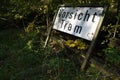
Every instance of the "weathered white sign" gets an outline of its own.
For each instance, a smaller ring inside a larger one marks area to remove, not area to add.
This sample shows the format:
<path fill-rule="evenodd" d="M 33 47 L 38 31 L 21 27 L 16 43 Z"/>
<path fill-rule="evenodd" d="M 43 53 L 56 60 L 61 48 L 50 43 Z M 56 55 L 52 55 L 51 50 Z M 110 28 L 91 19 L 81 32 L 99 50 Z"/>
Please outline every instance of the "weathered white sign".
<path fill-rule="evenodd" d="M 102 16 L 104 8 L 102 7 L 73 7 L 61 6 L 60 8 L 59 6 L 58 12 L 55 19 L 54 23 L 53 28 L 54 29 L 70 34 L 71 34 L 78 37 L 84 38 L 84 39 L 92 41 L 94 35 L 100 20 L 100 19 Z"/>

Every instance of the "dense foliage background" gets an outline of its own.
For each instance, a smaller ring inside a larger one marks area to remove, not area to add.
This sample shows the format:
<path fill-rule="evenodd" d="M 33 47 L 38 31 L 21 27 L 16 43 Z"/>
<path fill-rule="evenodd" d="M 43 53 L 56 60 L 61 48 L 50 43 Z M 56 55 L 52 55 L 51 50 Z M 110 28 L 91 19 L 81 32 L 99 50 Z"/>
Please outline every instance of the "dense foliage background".
<path fill-rule="evenodd" d="M 66 49 L 63 44 L 61 44 L 62 39 L 54 39 L 55 35 L 56 34 L 52 34 L 53 37 L 50 40 L 48 44 L 46 49 L 43 48 L 49 27 L 52 26 L 54 16 L 57 11 L 58 4 L 59 5 L 69 4 L 76 5 L 86 5 L 93 4 L 91 5 L 100 4 L 109 5 L 109 7 L 99 33 L 97 41 L 93 55 L 104 60 L 105 61 L 104 63 L 109 66 L 114 64 L 115 65 L 119 68 L 120 68 L 120 13 L 120 9 L 118 4 L 119 0 L 98 0 L 100 1 L 92 0 L 2 0 L 0 3 L 0 35 L 2 36 L 0 39 L 0 76 L 1 80 L 11 79 L 9 80 L 21 80 L 25 79 L 25 77 L 29 80 L 29 76 L 33 76 L 31 80 L 36 79 L 41 77 L 45 75 L 45 72 L 47 72 L 47 77 L 42 77 L 42 80 L 58 80 L 58 77 L 62 79 L 59 80 L 79 80 L 80 78 L 87 79 L 95 79 L 97 80 L 98 76 L 100 76 L 94 69 L 90 69 L 86 74 L 79 72 L 79 68 L 75 69 L 77 64 L 75 62 L 77 61 L 72 60 L 71 56 L 70 56 L 66 58 L 66 54 L 62 55 L 62 57 L 65 57 L 59 60 L 55 55 L 57 55 L 53 53 L 57 53 L 60 50 L 64 50 L 66 53 Z M 73 44 L 77 42 L 77 46 L 80 49 L 86 49 L 86 46 L 89 46 L 88 42 L 81 39 L 80 40 L 76 39 L 66 38 L 66 42 L 69 48 L 71 44 L 72 43 Z M 91 77 L 87 76 L 87 78 L 82 78 L 88 75 L 90 75 L 91 74 L 95 75 Z M 70 74 L 68 73 L 72 73 L 74 74 L 72 78 L 71 77 L 69 78 Z M 44 71 L 40 70 L 41 67 L 45 69 Z M 39 74 L 40 75 L 39 71 L 43 73 L 40 77 Z M 58 67 L 58 65 L 57 64 L 56 66 L 58 60 L 60 62 Z M 63 71 L 67 69 L 69 70 L 64 72 Z M 102 80 L 103 77 L 98 77 Z M 31 67 L 32 65 L 37 65 L 32 67 Z M 68 76 L 63 76 L 66 74 Z M 7 30 L 7 32 L 5 31 L 3 30 Z M 82 73 L 81 75 L 78 74 Z M 35 53 L 37 54 L 32 54 Z M 73 68 L 68 68 L 71 67 Z"/>

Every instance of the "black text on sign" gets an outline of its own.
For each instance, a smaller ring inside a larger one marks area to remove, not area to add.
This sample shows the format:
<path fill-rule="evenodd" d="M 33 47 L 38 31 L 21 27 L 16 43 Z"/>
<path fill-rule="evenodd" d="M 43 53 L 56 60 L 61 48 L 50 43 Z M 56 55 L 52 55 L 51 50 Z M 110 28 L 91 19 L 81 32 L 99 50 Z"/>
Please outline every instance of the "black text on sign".
<path fill-rule="evenodd" d="M 69 7 L 61 6 L 59 9 L 54 22 L 53 29 L 55 29 L 66 33 L 71 34 L 75 36 L 77 36 L 91 41 L 92 40 L 98 25 L 101 17 L 102 17 L 103 11 L 104 8 L 102 7 Z"/>

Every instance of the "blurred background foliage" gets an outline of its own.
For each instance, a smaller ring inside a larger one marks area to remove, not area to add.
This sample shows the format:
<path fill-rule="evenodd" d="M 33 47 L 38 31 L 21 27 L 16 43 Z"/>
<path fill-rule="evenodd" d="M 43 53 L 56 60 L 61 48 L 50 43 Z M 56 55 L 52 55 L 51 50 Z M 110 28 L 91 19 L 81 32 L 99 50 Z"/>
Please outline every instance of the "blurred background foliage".
<path fill-rule="evenodd" d="M 53 22 L 53 18 L 57 10 L 58 5 L 69 4 L 77 5 L 84 4 L 94 4 L 95 6 L 96 2 L 98 4 L 108 4 L 109 6 L 109 8 L 107 12 L 101 28 L 100 33 L 98 37 L 99 38 L 97 42 L 96 50 L 102 52 L 107 57 L 106 60 L 111 62 L 111 57 L 115 58 L 117 57 L 118 58 L 113 60 L 116 60 L 112 62 L 115 62 L 119 57 L 120 59 L 120 52 L 117 51 L 117 52 L 114 50 L 120 50 L 120 45 L 117 45 L 117 46 L 113 43 L 116 43 L 116 39 L 112 44 L 111 41 L 111 39 L 116 38 L 119 40 L 120 38 L 120 27 L 119 23 L 120 23 L 119 19 L 120 17 L 118 14 L 120 13 L 119 10 L 119 6 L 118 4 L 119 0 L 98 0 L 100 1 L 92 0 L 1 0 L 0 5 L 0 29 L 17 28 L 24 28 L 25 30 L 28 41 L 28 45 L 31 50 L 32 47 L 36 49 L 38 48 L 34 46 L 41 46 L 37 44 L 41 44 L 41 38 L 44 42 L 47 34 L 47 28 L 51 26 Z M 103 54 L 94 54 L 96 55 L 103 56 Z M 111 46 L 112 45 L 114 46 L 116 46 L 111 48 Z M 117 53 L 115 54 L 114 54 L 111 55 L 111 53 Z M 115 34 L 116 34 L 114 37 L 112 36 Z M 42 37 L 40 36 L 38 35 L 42 35 Z M 111 56 L 113 55 L 117 55 L 115 56 Z M 119 61 L 116 63 L 119 63 L 120 65 Z M 115 48 L 118 47 L 117 49 Z M 81 42 L 82 44 L 82 41 Z"/>
<path fill-rule="evenodd" d="M 95 0 L 74 0 L 76 1 L 70 0 L 2 0 L 0 4 L 1 8 L 0 6 L 0 21 L 4 20 L 11 24 L 11 23 L 16 26 L 22 27 L 24 26 L 25 28 L 27 24 L 30 24 L 28 23 L 34 21 L 39 25 L 49 25 L 50 21 L 51 23 L 53 19 L 53 17 L 55 14 L 57 10 L 58 5 L 65 4 L 74 4 L 72 5 L 76 4 L 78 5 L 79 4 L 83 4 L 87 3 L 85 4 L 93 3 L 93 4 L 95 3 L 104 4 L 106 3 L 110 5 L 110 8 L 109 9 L 113 11 L 117 9 L 117 2 L 119 1 L 115 0 L 99 0 L 99 2 Z M 2 27 L 6 26 L 8 26 L 4 24 L 6 23 L 1 23 Z M 115 16 L 109 16 L 112 13 L 108 13 L 110 14 L 107 16 L 111 18 Z M 23 24 L 23 21 L 25 25 L 20 25 L 21 23 Z M 110 18 L 108 21 L 109 22 Z M 113 21 L 114 23 L 114 20 Z"/>

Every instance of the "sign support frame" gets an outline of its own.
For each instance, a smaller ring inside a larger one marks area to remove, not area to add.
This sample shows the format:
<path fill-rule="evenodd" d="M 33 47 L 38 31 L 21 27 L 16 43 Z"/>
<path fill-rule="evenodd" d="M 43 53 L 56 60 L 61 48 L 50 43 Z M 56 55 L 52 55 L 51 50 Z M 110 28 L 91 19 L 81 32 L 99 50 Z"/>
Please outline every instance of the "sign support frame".
<path fill-rule="evenodd" d="M 81 66 L 81 70 L 84 71 L 85 68 L 91 54 L 95 46 L 96 40 L 97 40 L 97 36 L 99 32 L 102 22 L 105 16 L 105 12 L 107 11 L 108 7 L 109 6 L 105 6 L 104 8 L 104 12 L 102 17 L 101 17 L 97 28 L 95 34 L 93 38 L 93 41 L 92 41 L 88 50 L 86 53 L 85 59 L 84 60 Z"/>
<path fill-rule="evenodd" d="M 87 52 L 84 60 L 81 66 L 81 70 L 83 71 L 85 69 L 87 62 L 88 61 L 91 54 L 94 48 L 96 40 L 97 40 L 97 36 L 99 32 L 102 22 L 104 18 L 105 14 L 101 17 L 101 18 L 97 28 L 95 34 L 93 38 L 93 41 L 91 43 L 89 48 Z M 105 9 L 105 8 L 104 7 L 104 9 Z"/>
<path fill-rule="evenodd" d="M 100 7 L 102 6 L 104 8 L 102 17 L 101 17 L 97 27 L 96 30 L 95 35 L 94 33 L 93 40 L 91 42 L 90 46 L 86 53 L 85 60 L 84 58 L 83 62 L 81 66 L 81 70 L 84 71 L 85 68 L 91 54 L 95 46 L 95 43 L 97 39 L 97 36 L 99 32 L 101 25 L 105 15 L 105 13 L 108 9 L 108 5 L 100 5 Z M 44 46 L 45 49 L 47 45 L 51 34 L 51 32 L 53 28 L 53 26 L 50 26 L 49 30 L 48 28 L 48 32 L 46 40 Z M 91 6 L 93 5 L 83 5 L 80 7 L 99 7 L 97 4 L 97 6 L 95 5 Z M 55 21 L 55 16 L 56 18 L 57 12 L 54 17 L 53 21 Z M 62 6 L 68 6 L 68 7 L 72 5 L 60 5 Z M 74 6 L 72 7 L 76 7 L 78 6 Z M 57 8 L 59 9 L 60 6 Z"/>

